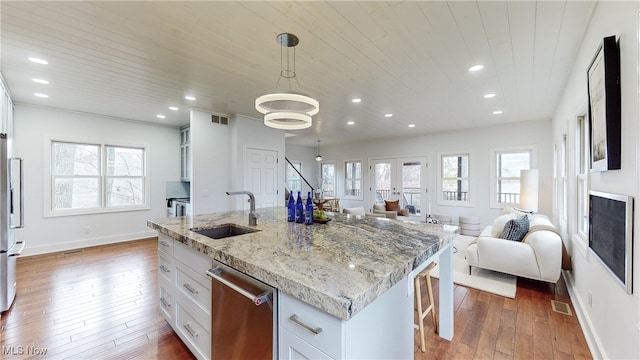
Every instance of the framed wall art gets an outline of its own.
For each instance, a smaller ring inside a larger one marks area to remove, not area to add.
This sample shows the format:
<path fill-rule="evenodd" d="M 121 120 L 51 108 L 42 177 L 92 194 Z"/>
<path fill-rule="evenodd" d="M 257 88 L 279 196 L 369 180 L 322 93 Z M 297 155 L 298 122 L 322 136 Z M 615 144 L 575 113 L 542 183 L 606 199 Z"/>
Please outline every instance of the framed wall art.
<path fill-rule="evenodd" d="M 601 171 L 621 169 L 621 101 L 620 78 L 620 51 L 614 35 L 603 39 L 587 71 L 588 79 L 588 106 L 591 134 L 591 171 Z"/>

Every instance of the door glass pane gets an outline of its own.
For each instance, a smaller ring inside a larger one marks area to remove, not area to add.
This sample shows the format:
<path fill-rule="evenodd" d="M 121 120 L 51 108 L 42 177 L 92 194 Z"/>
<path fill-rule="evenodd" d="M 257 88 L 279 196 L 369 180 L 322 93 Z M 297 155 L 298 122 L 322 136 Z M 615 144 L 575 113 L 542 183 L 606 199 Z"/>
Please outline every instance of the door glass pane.
<path fill-rule="evenodd" d="M 421 185 L 421 162 L 404 162 L 402 165 L 402 207 L 409 209 L 410 215 L 421 215 L 421 191 L 420 193 Z"/>
<path fill-rule="evenodd" d="M 375 203 L 384 203 L 384 200 L 390 200 L 391 182 L 391 163 L 377 163 L 374 165 L 375 169 L 374 177 L 375 175 Z"/>

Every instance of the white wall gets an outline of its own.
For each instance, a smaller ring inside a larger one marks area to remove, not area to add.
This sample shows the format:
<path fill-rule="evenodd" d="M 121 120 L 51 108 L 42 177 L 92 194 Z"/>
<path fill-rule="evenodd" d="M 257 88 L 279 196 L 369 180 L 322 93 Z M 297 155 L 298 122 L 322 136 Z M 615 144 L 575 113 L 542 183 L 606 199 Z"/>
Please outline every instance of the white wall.
<path fill-rule="evenodd" d="M 190 143 L 192 164 L 191 185 L 191 201 L 193 214 L 203 214 L 230 210 L 230 197 L 224 192 L 231 190 L 231 165 L 232 161 L 231 138 L 231 130 L 229 125 L 216 124 L 211 122 L 211 113 L 198 110 L 190 110 L 190 131 L 191 139 Z"/>
<path fill-rule="evenodd" d="M 24 159 L 25 192 L 25 228 L 17 230 L 17 238 L 27 240 L 24 255 L 31 255 L 155 236 L 155 232 L 146 227 L 147 219 L 166 217 L 165 182 L 179 179 L 180 170 L 179 133 L 177 128 L 158 126 L 88 114 L 28 106 L 17 104 L 15 108 L 15 155 Z M 46 163 L 51 160 L 45 157 L 45 146 L 50 146 L 45 140 L 53 136 L 60 136 L 66 139 L 99 141 L 148 145 L 148 174 L 150 181 L 150 210 L 145 210 L 99 214 L 53 217 L 44 218 L 44 187 L 50 186 L 48 174 L 42 173 Z"/>
<path fill-rule="evenodd" d="M 230 119 L 230 124 L 232 135 L 232 143 L 231 148 L 232 152 L 232 156 L 235 160 L 231 166 L 231 172 L 233 176 L 230 190 L 244 190 L 244 156 L 247 148 L 276 151 L 278 153 L 277 188 L 279 195 L 277 199 L 277 204 L 284 207 L 285 165 L 285 136 L 284 131 L 271 128 L 264 125 L 262 121 L 241 115 L 236 115 Z M 232 205 L 231 209 L 248 209 L 248 203 L 241 197 L 236 196 L 232 200 Z"/>
<path fill-rule="evenodd" d="M 578 311 L 594 356 L 598 358 L 640 359 L 640 250 L 638 235 L 640 227 L 640 213 L 638 205 L 640 190 L 640 173 L 638 140 L 640 136 L 639 83 L 640 50 L 639 46 L 640 8 L 639 1 L 629 2 L 598 2 L 583 39 L 574 68 L 553 119 L 553 136 L 556 146 L 560 150 L 563 135 L 567 134 L 569 191 L 568 222 L 560 221 L 563 233 L 569 235 L 565 242 L 572 256 L 573 270 L 564 274 L 570 289 L 572 300 Z M 636 201 L 634 224 L 635 228 L 634 249 L 633 294 L 629 295 L 616 283 L 604 267 L 587 248 L 586 243 L 576 235 L 576 186 L 575 137 L 576 117 L 587 113 L 587 69 L 602 39 L 612 35 L 618 36 L 621 53 L 622 133 L 622 161 L 620 170 L 589 173 L 589 189 L 634 196 Z M 561 220 L 562 205 L 554 217 Z M 591 304 L 588 299 L 589 293 L 593 294 Z"/>
<path fill-rule="evenodd" d="M 551 131 L 551 120 L 545 120 L 512 123 L 504 125 L 441 133 L 423 136 L 330 146 L 321 151 L 325 160 L 335 160 L 337 176 L 336 181 L 338 196 L 342 197 L 344 193 L 344 160 L 363 160 L 363 171 L 365 195 L 363 201 L 340 199 L 341 207 L 363 206 L 368 210 L 371 206 L 369 187 L 371 186 L 369 176 L 368 163 L 371 158 L 427 156 L 429 164 L 428 173 L 428 187 L 432 213 L 452 215 L 452 222 L 457 223 L 459 216 L 477 216 L 481 218 L 481 224 L 490 224 L 499 214 L 501 209 L 490 209 L 490 169 L 491 149 L 510 146 L 533 145 L 537 147 L 537 166 L 540 172 L 539 189 L 539 213 L 551 214 L 552 186 L 552 140 L 549 135 Z M 435 200 L 437 173 L 437 157 L 439 152 L 470 152 L 471 190 L 473 199 L 472 206 L 438 206 Z M 289 145 L 286 152 L 289 154 Z"/>

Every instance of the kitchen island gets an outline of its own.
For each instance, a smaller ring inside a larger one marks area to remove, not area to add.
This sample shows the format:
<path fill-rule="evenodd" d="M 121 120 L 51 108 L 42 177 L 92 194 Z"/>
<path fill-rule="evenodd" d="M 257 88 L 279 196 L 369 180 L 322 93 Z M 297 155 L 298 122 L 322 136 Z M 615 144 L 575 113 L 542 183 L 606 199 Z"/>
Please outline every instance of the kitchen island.
<path fill-rule="evenodd" d="M 298 300 L 332 316 L 342 323 L 341 329 L 346 331 L 351 328 L 360 335 L 352 334 L 350 338 L 340 337 L 345 343 L 331 357 L 361 356 L 413 358 L 413 277 L 437 257 L 441 266 L 439 320 L 440 336 L 450 340 L 453 335 L 453 295 L 451 250 L 450 241 L 457 227 L 337 214 L 329 215 L 333 220 L 326 224 L 307 225 L 286 222 L 286 208 L 267 208 L 258 210 L 260 217 L 256 228 L 257 232 L 221 239 L 214 239 L 198 234 L 190 229 L 203 229 L 231 223 L 246 226 L 249 211 L 238 211 L 149 221 L 148 225 L 159 233 L 276 288 L 281 296 Z M 356 347 L 369 347 L 361 352 Z M 287 354 L 280 354 L 280 358 L 287 358 Z"/>

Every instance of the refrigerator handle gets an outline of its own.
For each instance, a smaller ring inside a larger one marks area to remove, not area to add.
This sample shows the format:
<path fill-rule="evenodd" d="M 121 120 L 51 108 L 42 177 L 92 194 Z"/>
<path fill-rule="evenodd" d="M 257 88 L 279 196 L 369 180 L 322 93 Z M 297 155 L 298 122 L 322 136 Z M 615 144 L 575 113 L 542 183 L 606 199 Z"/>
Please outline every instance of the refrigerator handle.
<path fill-rule="evenodd" d="M 14 229 L 17 228 L 24 228 L 24 194 L 23 187 L 24 183 L 23 166 L 23 158 L 11 158 L 10 160 L 18 161 L 19 167 L 19 201 L 20 205 L 19 208 L 20 213 L 19 214 L 20 218 L 19 225 L 15 225 L 11 224 L 10 228 Z M 13 214 L 14 210 L 14 189 L 11 185 L 10 194 L 11 213 Z M 8 164 L 8 173 L 9 181 L 12 181 L 12 166 L 11 161 Z"/>

